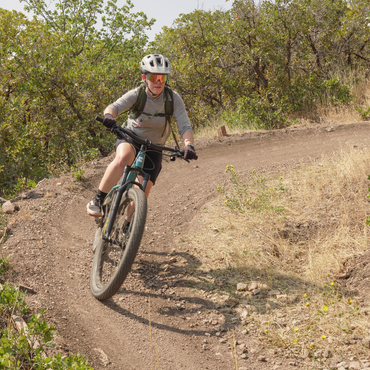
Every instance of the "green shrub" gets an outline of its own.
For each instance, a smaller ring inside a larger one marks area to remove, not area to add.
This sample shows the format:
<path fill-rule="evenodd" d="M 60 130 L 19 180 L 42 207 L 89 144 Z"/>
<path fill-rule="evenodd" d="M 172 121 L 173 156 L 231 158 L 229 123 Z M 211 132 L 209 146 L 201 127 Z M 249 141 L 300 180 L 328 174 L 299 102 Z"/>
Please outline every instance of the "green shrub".
<path fill-rule="evenodd" d="M 71 168 L 73 175 L 77 182 L 78 181 L 84 181 L 85 179 L 84 175 L 85 171 L 85 169 L 72 166 Z"/>
<path fill-rule="evenodd" d="M 370 107 L 369 107 L 366 109 L 358 108 L 357 111 L 360 115 L 361 119 L 365 121 L 370 121 Z"/>
<path fill-rule="evenodd" d="M 13 286 L 7 282 L 0 286 L 0 369 L 52 369 L 58 370 L 65 369 L 88 370 L 93 368 L 88 366 L 87 361 L 82 355 L 71 355 L 66 357 L 59 353 L 49 357 L 46 353 L 46 348 L 56 347 L 53 341 L 54 335 L 54 326 L 47 323 L 44 317 L 45 310 L 40 310 L 39 314 L 32 314 L 27 321 L 28 330 L 19 332 L 11 324 L 11 318 L 12 314 L 23 315 L 28 315 L 29 308 L 25 302 L 25 294 L 21 292 L 17 286 Z M 8 260 L 3 258 L 0 261 L 0 271 L 2 275 L 8 269 Z"/>
<path fill-rule="evenodd" d="M 331 79 L 323 81 L 318 88 L 323 91 L 326 96 L 326 100 L 330 102 L 330 103 L 334 105 L 345 104 L 349 103 L 352 99 L 351 91 L 351 87 L 345 84 L 342 84 L 339 79 L 336 77 Z"/>
<path fill-rule="evenodd" d="M 288 126 L 292 123 L 287 116 L 291 109 L 287 103 L 286 99 L 279 100 L 275 103 L 270 102 L 271 98 L 267 95 L 263 96 L 257 94 L 253 94 L 250 96 L 244 96 L 238 100 L 236 109 L 229 109 L 222 114 L 222 119 L 227 123 L 230 128 L 234 128 L 265 129 L 274 129 Z"/>

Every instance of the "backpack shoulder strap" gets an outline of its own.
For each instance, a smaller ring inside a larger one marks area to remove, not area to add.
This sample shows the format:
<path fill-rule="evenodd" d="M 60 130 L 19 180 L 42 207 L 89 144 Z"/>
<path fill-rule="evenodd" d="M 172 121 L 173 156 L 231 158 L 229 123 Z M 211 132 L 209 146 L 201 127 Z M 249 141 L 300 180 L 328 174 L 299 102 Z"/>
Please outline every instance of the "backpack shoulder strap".
<path fill-rule="evenodd" d="M 143 111 L 145 106 L 147 97 L 146 92 L 146 87 L 145 83 L 142 82 L 139 86 L 138 95 L 137 99 L 133 106 L 130 109 L 130 117 L 134 119 L 138 118 Z"/>
<path fill-rule="evenodd" d="M 177 148 L 180 149 L 176 136 L 171 124 L 171 120 L 173 115 L 174 109 L 174 100 L 173 91 L 169 86 L 165 85 L 164 97 L 165 101 L 165 111 L 166 125 L 169 124 L 172 134 L 176 144 Z"/>
<path fill-rule="evenodd" d="M 165 101 L 165 114 L 167 118 L 167 116 L 171 116 L 173 115 L 174 107 L 174 102 L 173 91 L 169 86 L 165 85 L 165 97 L 164 95 Z M 170 100 L 169 98 L 170 96 Z M 171 117 L 170 118 L 171 120 Z"/>

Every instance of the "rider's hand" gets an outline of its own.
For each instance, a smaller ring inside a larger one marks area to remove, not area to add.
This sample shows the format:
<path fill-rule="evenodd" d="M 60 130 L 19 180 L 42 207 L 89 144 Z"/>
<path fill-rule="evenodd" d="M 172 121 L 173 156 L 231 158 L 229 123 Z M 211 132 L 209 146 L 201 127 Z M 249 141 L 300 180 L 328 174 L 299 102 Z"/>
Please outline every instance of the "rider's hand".
<path fill-rule="evenodd" d="M 198 155 L 197 157 L 194 146 L 192 144 L 188 144 L 185 148 L 184 153 L 184 159 L 187 160 L 194 160 L 198 159 Z"/>
<path fill-rule="evenodd" d="M 117 127 L 116 122 L 112 115 L 110 114 L 105 114 L 104 116 L 103 125 L 108 129 L 111 131 L 112 131 Z"/>

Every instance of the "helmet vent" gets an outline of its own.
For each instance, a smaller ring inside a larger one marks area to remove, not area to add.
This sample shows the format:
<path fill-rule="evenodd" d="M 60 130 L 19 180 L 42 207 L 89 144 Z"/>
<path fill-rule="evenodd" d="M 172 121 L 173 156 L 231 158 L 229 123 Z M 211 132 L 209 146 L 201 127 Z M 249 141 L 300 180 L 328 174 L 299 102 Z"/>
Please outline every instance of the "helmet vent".
<path fill-rule="evenodd" d="M 156 58 L 156 61 L 158 65 L 162 65 L 162 59 L 160 58 Z"/>

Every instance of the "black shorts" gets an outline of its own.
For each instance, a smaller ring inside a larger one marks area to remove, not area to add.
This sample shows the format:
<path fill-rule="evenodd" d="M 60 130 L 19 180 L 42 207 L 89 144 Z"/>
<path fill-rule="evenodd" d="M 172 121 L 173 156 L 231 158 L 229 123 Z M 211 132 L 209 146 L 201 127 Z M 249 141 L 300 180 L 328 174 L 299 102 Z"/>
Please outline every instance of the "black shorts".
<path fill-rule="evenodd" d="M 152 150 L 154 149 L 147 149 L 146 154 L 143 170 L 150 175 L 150 180 L 154 185 L 159 174 L 162 168 L 162 151 Z M 118 145 L 122 143 L 127 143 L 131 144 L 135 151 L 135 156 L 140 150 L 140 144 L 135 141 L 127 136 L 126 140 L 117 138 L 115 144 L 115 149 L 117 150 Z"/>

